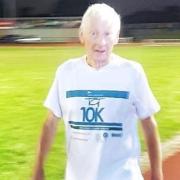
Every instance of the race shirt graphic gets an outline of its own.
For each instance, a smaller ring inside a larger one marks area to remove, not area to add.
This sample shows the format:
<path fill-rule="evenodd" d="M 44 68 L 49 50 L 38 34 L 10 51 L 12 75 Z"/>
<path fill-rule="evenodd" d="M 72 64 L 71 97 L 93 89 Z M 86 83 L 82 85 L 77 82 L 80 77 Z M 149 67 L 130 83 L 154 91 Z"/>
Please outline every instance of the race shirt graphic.
<path fill-rule="evenodd" d="M 66 94 L 66 98 L 73 100 L 73 98 L 76 99 L 77 103 L 72 105 L 76 107 L 78 103 L 82 105 L 77 107 L 76 111 L 78 111 L 78 116 L 74 116 L 79 119 L 70 119 L 69 124 L 71 128 L 75 130 L 87 131 L 99 131 L 112 132 L 112 136 L 120 137 L 123 133 L 123 124 L 119 119 L 121 117 L 118 117 L 118 122 L 116 119 L 116 121 L 112 119 L 108 119 L 107 112 L 108 110 L 108 114 L 110 114 L 112 108 L 112 114 L 113 112 L 113 106 L 109 107 L 107 104 L 111 99 L 111 102 L 116 101 L 116 105 L 119 100 L 127 100 L 129 97 L 129 92 L 127 91 L 104 90 L 103 90 L 75 90 L 71 91 L 67 91 Z M 108 134 L 104 133 L 104 137 Z"/>

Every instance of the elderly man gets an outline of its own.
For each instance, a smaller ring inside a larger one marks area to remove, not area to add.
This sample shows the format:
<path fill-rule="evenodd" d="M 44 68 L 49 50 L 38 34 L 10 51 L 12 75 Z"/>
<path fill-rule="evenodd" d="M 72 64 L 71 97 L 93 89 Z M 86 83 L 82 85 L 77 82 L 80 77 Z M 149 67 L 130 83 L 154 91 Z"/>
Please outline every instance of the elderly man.
<path fill-rule="evenodd" d="M 79 58 L 71 59 L 60 65 L 56 72 L 55 78 L 44 104 L 49 110 L 48 116 L 42 131 L 33 179 L 36 180 L 44 180 L 43 164 L 53 140 L 59 119 L 63 118 L 65 124 L 67 145 L 67 164 L 65 176 L 65 180 L 143 180 L 139 165 L 139 142 L 137 130 L 137 123 L 140 119 L 147 144 L 150 159 L 152 174 L 152 180 L 162 180 L 162 171 L 160 146 L 156 123 L 152 115 L 160 110 L 159 106 L 150 89 L 145 75 L 143 69 L 140 64 L 127 60 L 112 53 L 114 45 L 117 44 L 120 30 L 120 18 L 113 8 L 105 4 L 94 4 L 89 7 L 83 16 L 79 34 L 81 43 L 83 44 L 86 50 L 86 55 Z"/>

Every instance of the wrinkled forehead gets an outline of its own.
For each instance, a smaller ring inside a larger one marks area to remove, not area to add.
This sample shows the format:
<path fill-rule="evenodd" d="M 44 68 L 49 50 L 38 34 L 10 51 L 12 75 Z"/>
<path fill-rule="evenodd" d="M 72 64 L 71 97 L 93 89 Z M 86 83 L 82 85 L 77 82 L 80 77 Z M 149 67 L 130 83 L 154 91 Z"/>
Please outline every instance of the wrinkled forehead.
<path fill-rule="evenodd" d="M 87 31 L 89 29 L 93 30 L 94 28 L 94 30 L 100 28 L 104 28 L 104 29 L 109 31 L 117 33 L 116 32 L 118 31 L 116 22 L 115 22 L 113 18 L 109 18 L 108 15 L 104 14 L 105 15 L 98 14 L 94 14 L 92 15 L 87 17 L 85 22 L 84 23 L 82 29 L 83 27 L 83 31 Z"/>

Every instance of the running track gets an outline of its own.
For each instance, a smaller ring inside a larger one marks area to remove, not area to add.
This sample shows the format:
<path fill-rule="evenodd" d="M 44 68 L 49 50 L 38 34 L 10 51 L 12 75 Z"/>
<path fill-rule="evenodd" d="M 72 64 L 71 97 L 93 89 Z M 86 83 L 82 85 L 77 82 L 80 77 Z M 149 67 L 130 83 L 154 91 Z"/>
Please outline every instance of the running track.
<path fill-rule="evenodd" d="M 180 180 L 180 148 L 177 153 L 169 157 L 163 161 L 163 168 L 164 180 Z M 151 180 L 150 177 L 150 172 L 148 171 L 144 173 L 144 180 Z"/>

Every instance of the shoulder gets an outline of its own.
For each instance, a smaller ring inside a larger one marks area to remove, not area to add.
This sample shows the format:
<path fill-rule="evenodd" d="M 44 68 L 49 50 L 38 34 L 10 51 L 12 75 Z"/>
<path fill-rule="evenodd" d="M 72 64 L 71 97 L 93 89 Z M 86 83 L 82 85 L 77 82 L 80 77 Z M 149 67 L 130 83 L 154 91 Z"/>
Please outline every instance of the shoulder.
<path fill-rule="evenodd" d="M 123 57 L 113 54 L 113 61 L 114 65 L 115 65 L 123 70 L 130 71 L 130 72 L 138 74 L 142 71 L 143 71 L 143 69 L 142 65 L 138 62 L 134 60 L 127 59 Z"/>
<path fill-rule="evenodd" d="M 79 58 L 75 58 L 67 60 L 63 63 L 60 65 L 59 66 L 57 69 L 56 74 L 63 73 L 71 72 L 82 64 L 82 61 L 83 57 L 77 57 Z"/>

